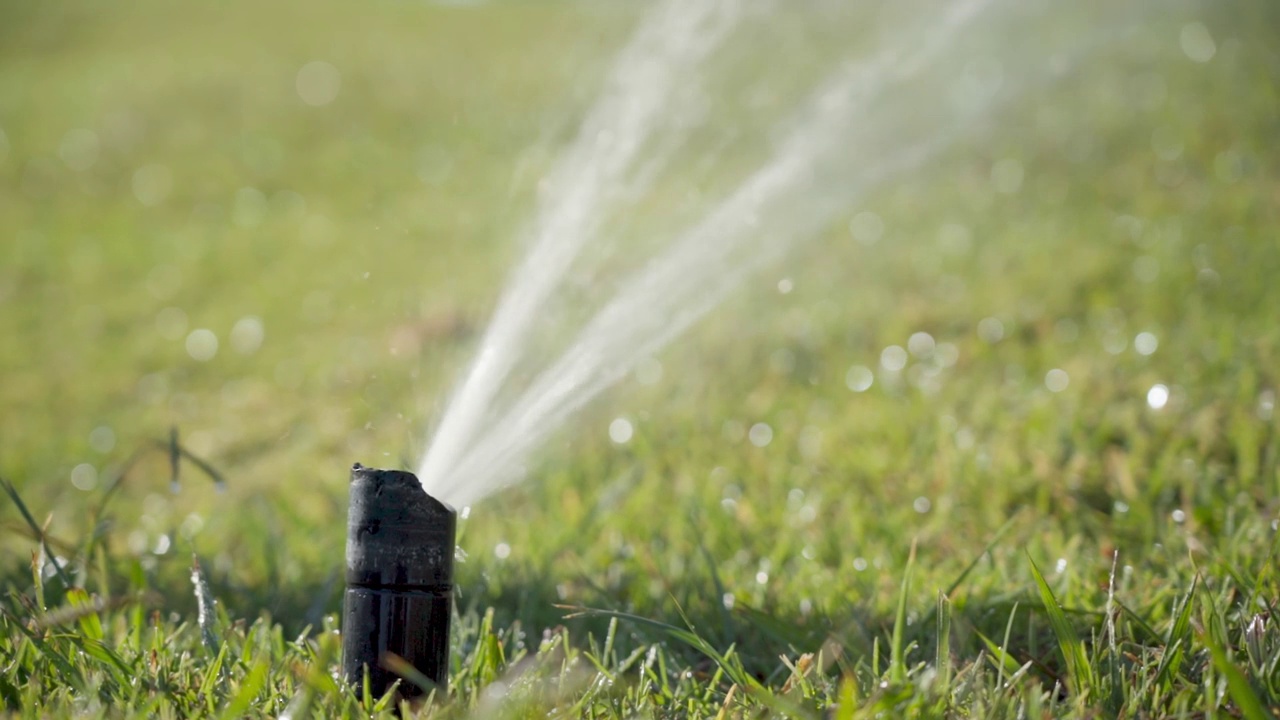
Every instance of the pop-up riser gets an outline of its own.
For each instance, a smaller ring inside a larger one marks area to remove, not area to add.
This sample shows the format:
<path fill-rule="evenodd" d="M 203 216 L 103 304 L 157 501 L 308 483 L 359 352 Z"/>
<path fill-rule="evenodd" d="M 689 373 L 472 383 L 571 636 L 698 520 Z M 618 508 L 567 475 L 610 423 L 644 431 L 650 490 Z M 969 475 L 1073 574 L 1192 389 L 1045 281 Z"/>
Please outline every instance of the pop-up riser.
<path fill-rule="evenodd" d="M 428 495 L 412 472 L 366 468 L 357 463 L 352 467 L 346 555 L 346 585 L 343 627 L 343 671 L 347 681 L 360 689 L 367 671 L 374 696 L 381 696 L 397 679 L 401 679 L 400 694 L 408 699 L 423 694 L 424 690 L 387 667 L 387 654 L 401 657 L 436 686 L 438 697 L 447 693 L 456 514 L 447 506 Z"/>

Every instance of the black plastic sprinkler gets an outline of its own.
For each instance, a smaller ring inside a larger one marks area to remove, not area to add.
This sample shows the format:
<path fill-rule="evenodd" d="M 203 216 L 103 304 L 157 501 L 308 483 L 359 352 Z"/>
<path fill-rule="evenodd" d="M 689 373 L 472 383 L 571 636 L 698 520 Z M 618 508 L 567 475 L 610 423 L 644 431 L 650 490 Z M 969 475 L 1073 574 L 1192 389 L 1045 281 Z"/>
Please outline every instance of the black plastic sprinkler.
<path fill-rule="evenodd" d="M 426 493 L 413 473 L 364 467 L 358 463 L 352 467 L 346 557 L 346 584 L 343 630 L 343 672 L 348 682 L 362 688 L 366 671 L 374 697 L 380 696 L 406 673 L 395 671 L 396 661 L 387 657 L 397 655 L 433 684 L 441 698 L 447 690 L 456 514 L 447 506 Z M 409 699 L 425 693 L 420 684 L 404 677 L 398 692 Z"/>

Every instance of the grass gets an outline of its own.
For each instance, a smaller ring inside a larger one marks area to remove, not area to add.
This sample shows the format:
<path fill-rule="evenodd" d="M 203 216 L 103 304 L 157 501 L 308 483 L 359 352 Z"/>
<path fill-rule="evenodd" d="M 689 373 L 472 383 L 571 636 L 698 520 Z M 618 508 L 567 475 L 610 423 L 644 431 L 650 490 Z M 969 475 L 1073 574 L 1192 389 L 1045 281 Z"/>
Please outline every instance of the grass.
<path fill-rule="evenodd" d="M 1268 717 L 1280 712 L 1280 633 L 1274 620 L 1280 449 L 1276 427 L 1280 289 L 1277 17 L 1270 3 L 1169 7 L 1132 43 L 1009 109 L 990 133 L 952 147 L 926 169 L 867 198 L 824 235 L 750 281 L 689 336 L 663 353 L 658 383 L 623 382 L 547 445 L 527 482 L 477 505 L 462 522 L 450 698 L 418 710 L 437 717 Z M 8 482 L 0 547 L 0 699 L 12 717 L 390 716 L 394 703 L 335 683 L 347 466 L 411 464 L 503 283 L 538 175 L 568 135 L 634 18 L 624 9 L 569 3 L 345 7 L 104 5 L 0 4 L 0 372 L 0 476 Z M 823 28 L 810 49 L 798 20 L 772 80 L 817 70 L 842 33 Z M 293 91 L 297 68 L 322 57 L 343 72 L 335 103 L 310 108 Z M 897 374 L 882 370 L 881 352 L 923 331 L 935 341 Z M 1217 45 L 1210 63 L 1189 61 L 1179 43 L 1190 22 L 1203 22 Z M 873 247 L 850 241 L 846 222 L 868 208 L 885 220 L 885 234 Z M 663 224 L 684 188 L 662 186 L 630 232 Z M 221 345 L 211 361 L 195 361 L 184 344 L 195 328 L 212 329 Z M 1015 159 L 1026 175 L 1015 194 L 993 190 L 992 168 Z M 74 129 L 92 130 L 99 148 L 88 167 L 76 147 Z M 637 430 L 627 445 L 610 443 L 607 426 L 625 415 Z M 260 348 L 230 331 L 247 316 L 265 328 Z M 845 379 L 857 365 L 874 370 L 874 385 L 853 393 Z M 159 172 L 170 179 L 161 199 L 133 189 Z M 745 435 L 763 421 L 773 441 L 757 448 Z M 1159 410 L 1146 401 L 1156 384 L 1169 390 Z M 1069 380 L 1058 392 L 1045 383 L 1055 368 Z"/>

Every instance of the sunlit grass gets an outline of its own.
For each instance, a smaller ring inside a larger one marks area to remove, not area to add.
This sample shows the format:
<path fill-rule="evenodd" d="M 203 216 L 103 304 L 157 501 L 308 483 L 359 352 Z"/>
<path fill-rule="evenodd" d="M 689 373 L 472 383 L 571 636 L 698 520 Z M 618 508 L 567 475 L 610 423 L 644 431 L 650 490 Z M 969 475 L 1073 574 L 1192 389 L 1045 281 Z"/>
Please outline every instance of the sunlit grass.
<path fill-rule="evenodd" d="M 1152 52 L 1115 55 L 1104 68 L 1033 94 L 986 134 L 951 149 L 925 171 L 870 198 L 825 235 L 759 276 L 639 379 L 628 379 L 548 443 L 527 483 L 473 508 L 460 525 L 455 663 L 441 716 L 870 717 L 1263 717 L 1280 709 L 1280 644 L 1270 612 L 1280 590 L 1274 563 L 1280 454 L 1275 421 L 1280 205 L 1274 8 L 1242 3 L 1151 22 Z M 392 712 L 392 698 L 367 698 L 334 682 L 348 466 L 410 466 L 515 256 L 537 175 L 579 114 L 632 16 L 584 4 L 501 3 L 460 7 L 385 3 L 373 8 L 16 6 L 0 8 L 0 472 L 17 498 L 5 500 L 0 698 L 15 716 L 361 716 Z M 295 88 L 299 68 L 320 58 L 341 71 L 341 90 L 329 106 L 307 106 Z M 1178 33 L 1194 19 L 1217 41 L 1212 63 L 1189 61 Z M 203 629 L 191 580 L 194 554 L 217 606 Z M 884 224 L 874 245 L 853 238 L 846 222 L 869 210 Z M 659 187 L 644 207 L 659 227 L 680 189 Z M 187 346 L 201 327 L 218 337 L 218 352 L 202 363 Z M 261 346 L 231 332 L 244 317 L 262 321 Z M 611 442 L 608 427 L 623 416 L 635 431 L 625 445 Z M 1015 193 L 995 180 L 1015 162 L 1024 175 Z M 872 385 L 846 382 L 855 365 L 872 371 Z M 1154 385 L 1169 389 L 1160 408 L 1147 401 Z M 753 444 L 750 429 L 764 423 L 770 441 Z M 220 493 L 197 460 L 227 480 Z"/>

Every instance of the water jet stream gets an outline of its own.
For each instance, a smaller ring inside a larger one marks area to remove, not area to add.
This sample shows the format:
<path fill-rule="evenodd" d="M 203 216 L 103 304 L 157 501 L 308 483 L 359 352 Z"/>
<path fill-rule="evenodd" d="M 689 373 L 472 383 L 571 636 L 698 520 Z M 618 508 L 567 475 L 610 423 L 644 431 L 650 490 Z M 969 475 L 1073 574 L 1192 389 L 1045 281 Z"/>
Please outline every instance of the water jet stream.
<path fill-rule="evenodd" d="M 504 310 L 510 297 L 545 301 L 577 254 L 600 228 L 597 216 L 579 219 L 573 236 L 543 235 L 555 276 L 532 277 L 522 270 L 495 316 L 495 323 L 516 323 L 483 344 L 480 357 L 448 412 L 418 474 L 429 493 L 459 506 L 470 504 L 521 478 L 528 455 L 576 411 L 694 323 L 755 269 L 774 261 L 795 243 L 821 232 L 841 212 L 866 193 L 922 165 L 986 120 L 1021 90 L 1062 71 L 1062 62 L 1047 67 L 1006 59 L 999 87 L 976 90 L 948 105 L 941 101 L 953 78 L 930 74 L 1001 0 L 964 0 L 950 4 L 940 17 L 925 19 L 886 39 L 864 61 L 846 64 L 823 81 L 768 160 L 633 276 L 584 325 L 567 349 L 501 411 L 491 406 L 514 358 L 533 315 L 524 309 Z M 608 172 L 621 176 L 620 164 L 631 163 L 641 143 L 634 136 Z M 913 83 L 924 85 L 934 102 L 921 109 L 915 102 L 919 89 Z M 594 112 L 584 127 L 599 131 L 600 114 Z M 551 195 L 548 202 L 574 204 L 576 197 Z M 538 266 L 536 245 L 524 267 Z M 1077 58 L 1090 47 L 1077 43 L 1071 56 Z M 603 200 L 606 188 L 583 192 Z M 496 347 L 508 353 L 500 357 L 491 354 Z M 649 100 L 665 93 L 648 90 Z M 568 157 L 583 151 L 575 144 Z M 480 433 L 482 419 L 492 424 Z"/>
<path fill-rule="evenodd" d="M 594 236 L 611 201 L 627 185 L 648 138 L 692 75 L 685 70 L 698 65 L 730 30 L 741 9 L 738 0 L 693 2 L 670 0 L 655 8 L 617 59 L 602 96 L 583 123 L 576 138 L 546 180 L 527 256 L 497 307 L 473 365 L 443 419 L 418 473 L 428 488 L 440 480 L 472 442 L 494 398 L 512 368 L 539 313 L 587 241 Z M 645 156 L 650 174 L 661 161 L 661 153 Z"/>

